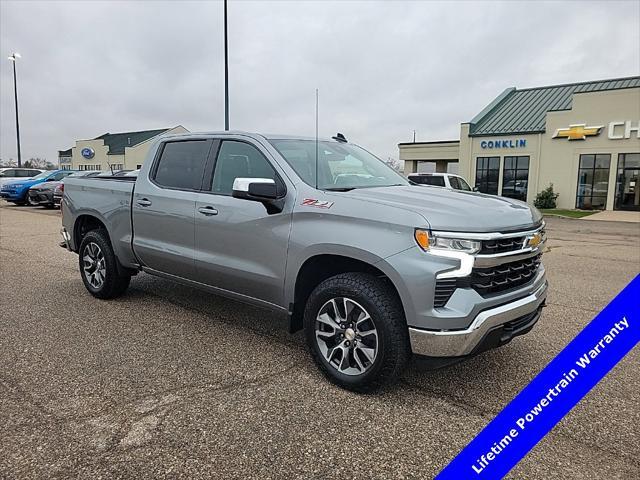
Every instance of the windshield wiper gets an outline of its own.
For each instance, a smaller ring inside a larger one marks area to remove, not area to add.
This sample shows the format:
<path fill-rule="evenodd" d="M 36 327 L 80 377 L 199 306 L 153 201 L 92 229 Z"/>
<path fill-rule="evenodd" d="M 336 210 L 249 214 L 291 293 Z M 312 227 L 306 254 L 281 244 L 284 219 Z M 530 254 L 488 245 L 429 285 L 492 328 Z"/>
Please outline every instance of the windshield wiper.
<path fill-rule="evenodd" d="M 357 187 L 330 187 L 326 188 L 323 188 L 323 190 L 327 191 L 346 192 L 350 191 L 355 189 Z"/>

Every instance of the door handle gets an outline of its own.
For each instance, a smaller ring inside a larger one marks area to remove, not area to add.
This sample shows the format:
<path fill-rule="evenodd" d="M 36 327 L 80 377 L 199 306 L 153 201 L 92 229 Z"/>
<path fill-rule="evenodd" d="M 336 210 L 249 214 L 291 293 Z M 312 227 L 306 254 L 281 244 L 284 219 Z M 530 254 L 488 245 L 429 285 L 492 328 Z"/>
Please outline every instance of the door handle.
<path fill-rule="evenodd" d="M 145 198 L 144 198 L 137 200 L 137 202 L 136 202 L 139 206 L 146 207 L 151 205 L 152 203 L 152 202 Z"/>
<path fill-rule="evenodd" d="M 218 210 L 211 206 L 204 206 L 206 207 L 202 207 L 198 208 L 199 213 L 208 216 L 218 215 Z"/>

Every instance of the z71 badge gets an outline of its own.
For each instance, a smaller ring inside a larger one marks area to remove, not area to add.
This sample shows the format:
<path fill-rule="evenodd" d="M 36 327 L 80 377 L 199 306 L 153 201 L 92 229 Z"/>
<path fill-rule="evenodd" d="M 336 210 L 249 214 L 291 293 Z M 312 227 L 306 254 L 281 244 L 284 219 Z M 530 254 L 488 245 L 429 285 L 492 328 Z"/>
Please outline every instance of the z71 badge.
<path fill-rule="evenodd" d="M 307 198 L 302 201 L 301 205 L 304 206 L 314 207 L 318 208 L 329 209 L 334 203 L 335 202 L 327 201 L 323 201 L 315 199 L 311 199 Z"/>

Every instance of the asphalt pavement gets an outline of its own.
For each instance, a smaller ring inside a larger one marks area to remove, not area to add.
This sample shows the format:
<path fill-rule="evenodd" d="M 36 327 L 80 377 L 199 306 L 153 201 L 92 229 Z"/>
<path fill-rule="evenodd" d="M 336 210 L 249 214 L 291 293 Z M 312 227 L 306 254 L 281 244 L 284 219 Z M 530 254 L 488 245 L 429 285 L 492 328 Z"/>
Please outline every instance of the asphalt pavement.
<path fill-rule="evenodd" d="M 550 283 L 549 304 L 535 330 L 505 346 L 459 364 L 436 370 L 414 363 L 399 384 L 379 395 L 356 395 L 328 384 L 312 364 L 301 334 L 288 335 L 286 322 L 271 313 L 145 275 L 134 277 L 127 295 L 112 301 L 96 300 L 86 292 L 78 273 L 78 257 L 59 247 L 60 212 L 37 208 L 0 205 L 0 478 L 143 478 L 378 479 L 433 478 L 640 270 L 640 224 L 548 218 L 548 250 L 543 257 Z M 509 478 L 546 479 L 640 479 L 640 350 L 636 348 L 510 472 Z"/>

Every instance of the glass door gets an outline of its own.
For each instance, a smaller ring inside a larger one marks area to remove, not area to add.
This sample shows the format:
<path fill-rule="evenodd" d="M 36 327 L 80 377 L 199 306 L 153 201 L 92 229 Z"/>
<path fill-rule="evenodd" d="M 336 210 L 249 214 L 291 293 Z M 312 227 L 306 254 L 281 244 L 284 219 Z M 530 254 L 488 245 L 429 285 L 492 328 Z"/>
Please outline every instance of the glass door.
<path fill-rule="evenodd" d="M 634 153 L 630 154 L 619 154 L 616 191 L 615 210 L 631 210 L 640 211 L 640 153 Z"/>

